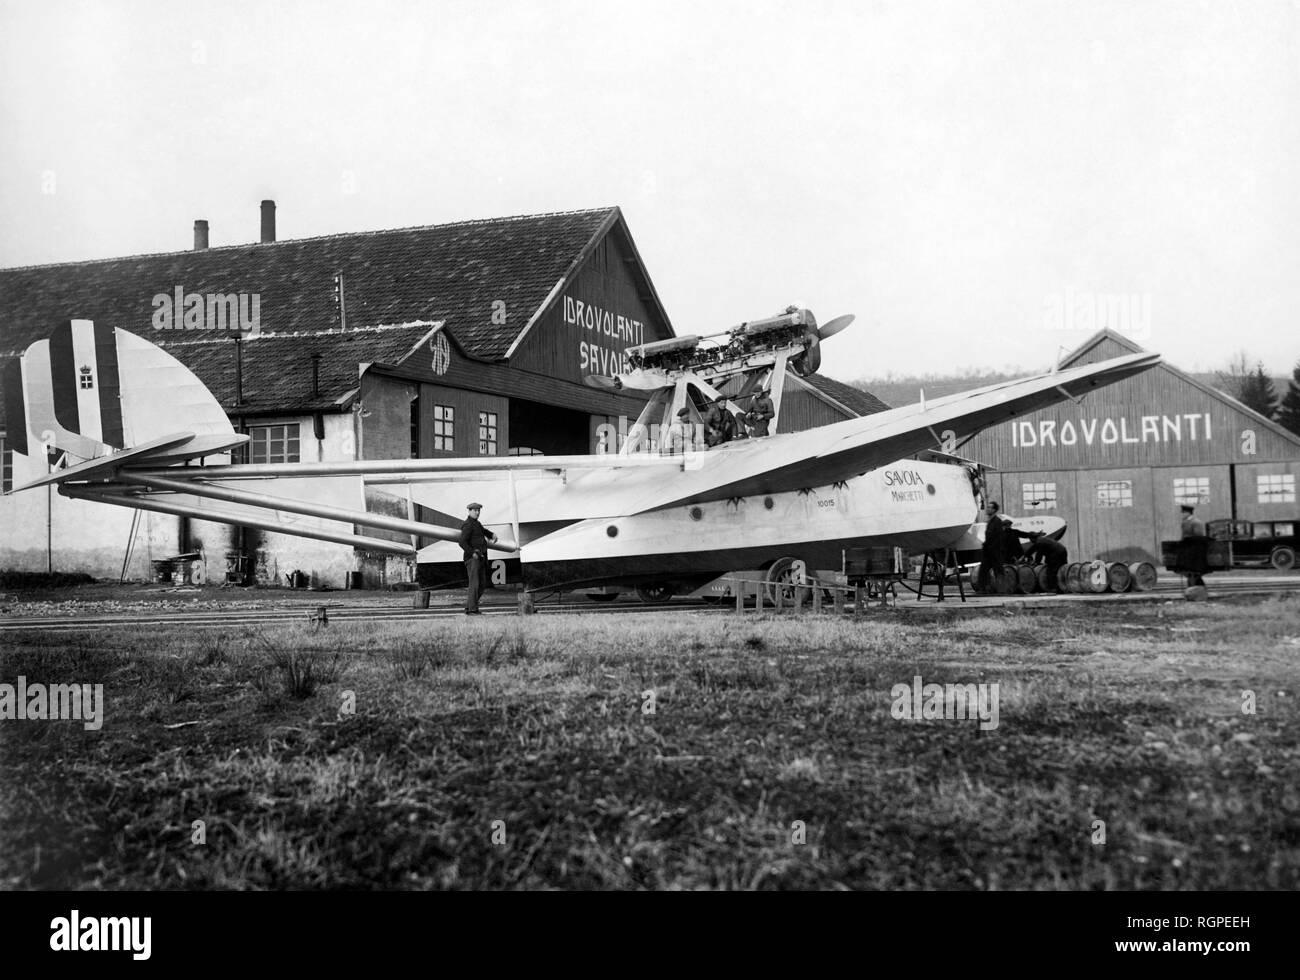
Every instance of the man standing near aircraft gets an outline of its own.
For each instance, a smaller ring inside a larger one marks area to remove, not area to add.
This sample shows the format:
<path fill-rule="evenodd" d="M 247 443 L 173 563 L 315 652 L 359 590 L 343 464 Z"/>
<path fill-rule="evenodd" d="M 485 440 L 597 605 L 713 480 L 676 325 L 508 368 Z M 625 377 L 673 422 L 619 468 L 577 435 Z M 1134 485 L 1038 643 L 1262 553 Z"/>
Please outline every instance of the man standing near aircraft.
<path fill-rule="evenodd" d="M 1000 505 L 995 501 L 990 501 L 987 508 L 988 516 L 982 550 L 980 570 L 978 574 L 977 589 L 982 592 L 988 592 L 988 579 L 990 574 L 996 574 L 997 569 L 1004 563 L 1005 549 L 1010 522 L 1000 516 Z"/>
<path fill-rule="evenodd" d="M 770 421 L 775 415 L 775 407 L 767 391 L 759 388 L 752 402 L 749 414 L 751 437 L 766 437 L 769 433 L 768 429 Z"/>
<path fill-rule="evenodd" d="M 1195 516 L 1195 507 L 1185 503 L 1181 507 L 1182 516 L 1181 525 L 1181 540 L 1178 553 L 1179 571 L 1186 576 L 1186 583 L 1189 588 L 1193 586 L 1205 586 L 1203 575 L 1208 571 L 1208 540 L 1205 523 Z"/>
<path fill-rule="evenodd" d="M 461 528 L 460 544 L 464 555 L 467 577 L 467 594 L 465 614 L 470 615 L 479 615 L 478 601 L 486 586 L 487 548 L 489 541 L 494 542 L 498 539 L 495 534 L 485 529 L 479 521 L 482 505 L 472 501 L 467 507 L 468 515 Z"/>

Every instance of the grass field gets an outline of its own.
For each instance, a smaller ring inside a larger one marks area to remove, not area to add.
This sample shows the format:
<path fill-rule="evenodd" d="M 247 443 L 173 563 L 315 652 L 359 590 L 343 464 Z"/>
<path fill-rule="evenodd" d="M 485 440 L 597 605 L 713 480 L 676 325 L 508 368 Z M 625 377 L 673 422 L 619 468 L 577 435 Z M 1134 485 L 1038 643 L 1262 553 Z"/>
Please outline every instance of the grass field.
<path fill-rule="evenodd" d="M 88 732 L 79 721 L 0 721 L 0 888 L 755 888 L 1132 889 L 1300 888 L 1300 596 L 1271 599 L 991 613 L 878 613 L 863 620 L 717 613 L 426 620 L 409 626 L 278 627 L 238 637 L 170 629 L 79 634 L 7 633 L 0 682 L 104 684 L 103 728 Z M 983 731 L 975 720 L 898 720 L 891 691 L 919 674 L 926 683 L 997 683 L 998 727 Z"/>

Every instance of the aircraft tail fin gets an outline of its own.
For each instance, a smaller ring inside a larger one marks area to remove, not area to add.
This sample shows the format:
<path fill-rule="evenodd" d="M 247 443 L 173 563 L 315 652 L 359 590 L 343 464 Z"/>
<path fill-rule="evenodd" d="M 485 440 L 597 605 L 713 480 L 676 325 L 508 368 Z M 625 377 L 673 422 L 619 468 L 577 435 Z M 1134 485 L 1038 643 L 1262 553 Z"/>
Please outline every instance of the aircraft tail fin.
<path fill-rule="evenodd" d="M 189 369 L 158 346 L 127 331 L 86 320 L 70 320 L 57 327 L 48 339 L 32 343 L 23 355 L 6 365 L 4 384 L 9 449 L 28 458 L 44 453 L 52 464 L 81 467 L 92 461 L 117 461 L 129 453 L 134 462 L 155 465 L 219 453 L 247 442 L 247 436 L 236 434 L 219 402 Z"/>

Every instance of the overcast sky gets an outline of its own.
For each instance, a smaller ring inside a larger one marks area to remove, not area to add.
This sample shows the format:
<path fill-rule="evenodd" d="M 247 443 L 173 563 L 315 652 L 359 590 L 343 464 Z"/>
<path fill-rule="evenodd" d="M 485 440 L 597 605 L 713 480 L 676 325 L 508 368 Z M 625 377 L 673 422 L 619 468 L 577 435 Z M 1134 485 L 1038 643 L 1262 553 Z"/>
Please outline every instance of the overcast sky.
<path fill-rule="evenodd" d="M 0 267 L 191 248 L 193 219 L 208 218 L 213 246 L 258 240 L 258 201 L 276 199 L 280 239 L 619 204 L 678 332 L 712 331 L 801 302 L 824 319 L 853 311 L 858 323 L 826 345 L 823 372 L 842 379 L 972 367 L 1043 366 L 1108 318 L 1186 370 L 1216 369 L 1242 348 L 1275 373 L 1289 373 L 1300 353 L 1300 2 L 1035 2 L 565 2 L 64 2 L 0 2 Z"/>

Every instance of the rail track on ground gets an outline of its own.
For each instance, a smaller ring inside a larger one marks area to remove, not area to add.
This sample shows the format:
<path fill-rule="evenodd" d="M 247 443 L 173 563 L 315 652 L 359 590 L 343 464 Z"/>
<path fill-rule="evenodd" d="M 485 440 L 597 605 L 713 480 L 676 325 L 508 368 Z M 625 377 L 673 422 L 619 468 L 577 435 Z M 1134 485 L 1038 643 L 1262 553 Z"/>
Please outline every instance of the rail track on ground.
<path fill-rule="evenodd" d="M 362 623 L 417 623 L 440 619 L 465 619 L 466 615 L 461 606 L 432 606 L 428 608 L 415 608 L 411 605 L 359 605 L 337 604 L 323 597 L 318 604 L 288 607 L 206 610 L 201 608 L 180 610 L 172 608 L 153 611 L 145 609 L 108 613 L 85 612 L 81 614 L 10 617 L 0 618 L 0 633 L 23 630 L 64 631 L 135 628 L 182 625 L 188 628 L 240 628 L 311 624 L 319 608 L 326 608 L 329 624 Z M 609 602 L 575 601 L 541 601 L 536 604 L 536 613 L 542 615 L 577 613 L 605 615 L 623 613 L 654 614 L 715 609 L 703 600 L 675 599 L 663 604 L 646 604 L 638 600 Z M 518 617 L 517 605 L 513 603 L 481 604 L 482 618 Z"/>
<path fill-rule="evenodd" d="M 24 631 L 55 632 L 183 626 L 194 629 L 241 629 L 288 625 L 309 625 L 322 607 L 326 610 L 329 624 L 366 623 L 416 623 L 466 617 L 460 605 L 438 604 L 416 609 L 412 603 L 359 604 L 330 598 L 327 592 L 316 602 L 295 595 L 295 604 L 255 608 L 143 608 L 106 612 L 84 610 L 73 613 L 0 617 L 0 634 Z M 942 606 L 936 601 L 935 586 L 928 583 L 923 598 L 902 589 L 898 593 L 895 608 L 921 610 L 935 608 L 979 610 L 1017 606 L 1028 608 L 1061 608 L 1079 603 L 1171 601 L 1181 599 L 1181 584 L 1165 579 L 1151 591 L 1137 593 L 997 595 L 968 593 L 964 604 L 955 586 L 947 585 Z M 535 604 L 536 615 L 579 614 L 612 615 L 626 614 L 641 615 L 735 613 L 734 599 L 725 598 L 714 602 L 696 598 L 675 598 L 665 603 L 649 604 L 633 599 L 598 602 L 583 598 L 539 599 Z M 1300 575 L 1257 580 L 1222 580 L 1209 586 L 1211 598 L 1300 593 Z M 519 616 L 516 602 L 482 603 L 483 619 Z M 874 598 L 868 602 L 868 616 L 879 609 Z M 786 614 L 798 614 L 787 608 Z"/>

